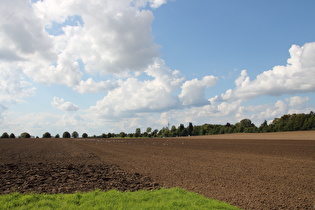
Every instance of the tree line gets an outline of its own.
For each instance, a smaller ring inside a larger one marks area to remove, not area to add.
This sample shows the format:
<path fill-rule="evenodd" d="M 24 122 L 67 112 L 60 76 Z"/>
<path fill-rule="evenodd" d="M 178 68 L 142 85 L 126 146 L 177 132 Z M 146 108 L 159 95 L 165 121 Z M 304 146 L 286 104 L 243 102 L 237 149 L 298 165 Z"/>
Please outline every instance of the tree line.
<path fill-rule="evenodd" d="M 258 127 L 249 119 L 243 119 L 239 122 L 235 124 L 226 123 L 225 125 L 216 124 L 212 124 L 194 125 L 190 122 L 186 128 L 183 123 L 177 127 L 173 125 L 170 129 L 168 126 L 163 128 L 159 130 L 158 129 L 152 130 L 152 128 L 148 127 L 145 132 L 141 132 L 141 128 L 136 128 L 135 133 L 129 133 L 121 132 L 117 134 L 113 133 L 102 134 L 97 136 L 96 135 L 90 136 L 86 133 L 84 133 L 80 136 L 83 138 L 123 138 L 127 137 L 131 138 L 148 137 L 170 137 L 187 136 L 210 135 L 220 134 L 237 133 L 258 133 L 271 132 L 294 131 L 298 131 L 315 130 L 315 114 L 312 110 L 309 114 L 286 114 L 279 118 L 275 118 L 269 125 L 266 120 Z M 62 138 L 80 138 L 79 134 L 76 130 L 71 134 L 67 131 L 65 131 L 62 136 Z M 52 136 L 49 132 L 45 132 L 41 138 L 60 138 L 59 134 Z M 16 137 L 12 132 L 10 135 L 5 131 L 0 138 L 16 138 Z M 30 138 L 32 137 L 28 132 L 23 132 L 18 138 Z M 39 138 L 38 136 L 35 138 Z"/>

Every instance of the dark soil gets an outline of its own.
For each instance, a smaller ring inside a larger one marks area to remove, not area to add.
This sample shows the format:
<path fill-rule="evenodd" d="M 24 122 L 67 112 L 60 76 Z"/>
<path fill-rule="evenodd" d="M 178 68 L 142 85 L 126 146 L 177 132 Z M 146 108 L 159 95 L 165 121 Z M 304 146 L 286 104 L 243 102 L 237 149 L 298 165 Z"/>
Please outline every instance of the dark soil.
<path fill-rule="evenodd" d="M 16 191 L 23 192 L 33 191 L 51 193 L 86 191 L 97 189 L 105 190 L 112 189 L 122 190 L 155 189 L 162 187 L 179 187 L 202 194 L 209 197 L 227 202 L 245 209 L 314 209 L 315 181 L 315 132 L 299 133 L 279 133 L 265 136 L 256 134 L 242 135 L 227 135 L 189 138 L 139 139 L 14 139 L 0 140 L 0 194 Z"/>
<path fill-rule="evenodd" d="M 114 165 L 98 164 L 91 165 L 75 164 L 62 165 L 56 164 L 30 163 L 22 163 L 18 164 L 4 164 L 0 165 L 1 176 L 0 183 L 0 193 L 20 192 L 22 193 L 31 192 L 54 193 L 69 193 L 86 191 L 90 191 L 96 189 L 105 190 L 116 189 L 122 191 L 133 191 L 141 189 L 151 190 L 158 187 L 158 183 L 153 183 L 151 179 L 136 173 L 133 174 L 127 173 Z"/>
<path fill-rule="evenodd" d="M 25 193 L 30 192 L 53 193 L 69 193 L 91 191 L 96 189 L 105 190 L 115 189 L 122 191 L 134 191 L 142 189 L 146 190 L 159 189 L 159 184 L 155 182 L 150 178 L 137 173 L 129 173 L 123 170 L 116 165 L 102 162 L 99 157 L 74 145 L 69 140 L 43 139 L 7 139 L 5 140 L 0 140 L 0 194 L 15 192 Z"/>

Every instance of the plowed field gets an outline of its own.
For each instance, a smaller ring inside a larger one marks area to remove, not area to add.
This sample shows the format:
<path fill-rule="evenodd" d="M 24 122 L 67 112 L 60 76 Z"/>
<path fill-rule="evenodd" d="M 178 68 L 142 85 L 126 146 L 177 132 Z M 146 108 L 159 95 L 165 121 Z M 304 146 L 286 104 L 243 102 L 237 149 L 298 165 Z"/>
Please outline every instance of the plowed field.
<path fill-rule="evenodd" d="M 197 192 L 209 197 L 227 202 L 245 209 L 314 209 L 315 201 L 315 132 L 293 132 L 289 133 L 239 134 L 179 138 L 123 139 L 0 139 L 0 194 L 16 191 L 25 192 L 35 191 L 53 193 L 64 192 L 87 191 L 98 188 L 105 190 L 114 188 L 121 190 L 153 189 L 160 187 L 174 187 L 178 186 L 191 191 Z"/>

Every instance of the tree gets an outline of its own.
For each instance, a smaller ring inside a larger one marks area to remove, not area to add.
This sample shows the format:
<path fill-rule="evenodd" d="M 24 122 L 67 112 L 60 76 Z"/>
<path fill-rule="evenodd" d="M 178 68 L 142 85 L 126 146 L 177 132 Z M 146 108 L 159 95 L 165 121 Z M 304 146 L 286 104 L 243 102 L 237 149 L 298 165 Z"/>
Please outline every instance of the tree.
<path fill-rule="evenodd" d="M 152 128 L 150 127 L 149 126 L 146 130 L 146 131 L 149 135 L 152 131 Z"/>
<path fill-rule="evenodd" d="M 240 126 L 247 128 L 248 127 L 254 127 L 255 126 L 252 122 L 252 121 L 248 119 L 244 119 L 240 121 Z"/>
<path fill-rule="evenodd" d="M 170 132 L 171 137 L 173 137 L 177 136 L 177 130 L 175 125 L 172 125 Z"/>
<path fill-rule="evenodd" d="M 266 120 L 260 125 L 259 130 L 259 132 L 268 132 L 268 125 Z"/>
<path fill-rule="evenodd" d="M 2 138 L 9 138 L 9 136 L 7 132 L 4 132 L 1 137 Z"/>
<path fill-rule="evenodd" d="M 188 130 L 189 129 L 185 128 L 181 131 L 180 136 L 188 136 Z"/>
<path fill-rule="evenodd" d="M 16 138 L 14 134 L 12 132 L 9 137 L 12 138 Z"/>
<path fill-rule="evenodd" d="M 78 138 L 79 136 L 78 132 L 76 131 L 75 130 L 72 134 L 73 139 L 74 138 Z"/>
<path fill-rule="evenodd" d="M 87 133 L 83 133 L 82 136 L 82 138 L 88 138 L 88 134 Z"/>
<path fill-rule="evenodd" d="M 146 132 L 144 134 L 145 137 L 151 137 L 152 129 L 153 128 L 149 127 L 146 129 Z"/>
<path fill-rule="evenodd" d="M 51 134 L 49 132 L 45 132 L 42 137 L 43 138 L 51 138 Z"/>
<path fill-rule="evenodd" d="M 56 134 L 55 138 L 60 138 L 60 135 L 58 134 Z"/>
<path fill-rule="evenodd" d="M 135 133 L 135 137 L 140 137 L 141 135 L 141 129 L 140 128 L 136 128 Z"/>
<path fill-rule="evenodd" d="M 181 136 L 183 131 L 185 128 L 183 124 L 182 125 L 181 123 L 177 129 L 177 133 L 180 137 Z"/>
<path fill-rule="evenodd" d="M 190 121 L 187 129 L 189 137 L 190 136 L 192 135 L 193 130 L 193 126 L 191 122 Z"/>
<path fill-rule="evenodd" d="M 152 135 L 156 137 L 159 131 L 158 129 L 154 129 L 154 132 L 153 130 Z"/>
<path fill-rule="evenodd" d="M 119 136 L 122 138 L 124 138 L 128 135 L 126 133 L 122 132 L 120 132 Z"/>
<path fill-rule="evenodd" d="M 23 132 L 20 136 L 20 138 L 30 138 L 31 137 L 29 133 L 25 132 Z"/>
<path fill-rule="evenodd" d="M 196 124 L 193 128 L 193 130 L 192 135 L 195 136 L 200 135 L 200 132 L 201 126 L 196 126 Z"/>
<path fill-rule="evenodd" d="M 70 138 L 71 137 L 69 132 L 67 131 L 64 132 L 62 137 L 65 138 Z"/>
<path fill-rule="evenodd" d="M 225 126 L 226 127 L 231 127 L 231 125 L 228 121 Z"/>
<path fill-rule="evenodd" d="M 165 137 L 169 137 L 170 136 L 170 132 L 168 127 L 163 127 L 160 132 L 160 136 Z"/>

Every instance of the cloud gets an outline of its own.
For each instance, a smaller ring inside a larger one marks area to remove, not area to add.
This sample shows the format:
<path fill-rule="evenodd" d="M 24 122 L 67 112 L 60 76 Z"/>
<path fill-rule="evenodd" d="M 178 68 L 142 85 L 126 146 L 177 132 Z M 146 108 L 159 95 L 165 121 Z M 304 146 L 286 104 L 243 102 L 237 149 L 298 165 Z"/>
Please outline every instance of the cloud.
<path fill-rule="evenodd" d="M 0 103 L 10 104 L 13 103 L 21 102 L 26 98 L 35 94 L 35 88 L 25 79 L 23 74 L 20 69 L 15 68 L 15 66 L 5 63 L 0 63 Z"/>
<path fill-rule="evenodd" d="M 79 110 L 79 107 L 76 105 L 70 102 L 65 102 L 63 98 L 54 97 L 53 100 L 53 102 L 51 104 L 53 107 L 62 111 L 69 112 L 75 111 Z"/>
<path fill-rule="evenodd" d="M 38 56 L 42 59 L 51 59 L 55 57 L 52 51 L 52 41 L 48 35 L 48 34 L 44 32 L 43 27 L 44 26 L 41 20 L 37 18 L 33 10 L 29 1 L 14 0 L 10 1 L 1 0 L 0 3 L 2 5 L 0 9 L 0 28 L 1 26 L 0 35 L 0 60 L 11 61 L 21 60 L 25 60 L 29 59 L 34 56 Z"/>
<path fill-rule="evenodd" d="M 204 96 L 205 90 L 208 87 L 214 86 L 218 80 L 217 77 L 211 76 L 206 76 L 201 79 L 202 80 L 195 79 L 189 80 L 191 81 L 187 81 L 181 86 L 182 90 L 179 96 L 180 100 L 181 100 L 183 105 L 186 106 L 198 106 L 207 104 L 207 101 Z"/>
<path fill-rule="evenodd" d="M 288 113 L 292 114 L 293 113 L 309 113 L 310 111 L 314 111 L 314 107 L 312 107 L 307 103 L 310 99 L 310 97 L 292 96 L 293 97 L 286 98 L 285 101 L 288 105 Z"/>
<path fill-rule="evenodd" d="M 47 25 L 52 22 L 64 23 L 68 16 L 76 15 L 82 19 L 83 25 L 75 26 L 68 25 L 61 28 L 65 32 L 54 39 L 61 48 L 62 53 L 60 56 L 64 56 L 71 55 L 81 60 L 84 65 L 87 72 L 91 74 L 118 74 L 130 71 L 143 71 L 148 65 L 152 63 L 153 59 L 158 56 L 158 46 L 153 42 L 153 38 L 151 34 L 151 25 L 154 18 L 151 11 L 132 6 L 132 0 L 116 1 L 110 0 L 98 2 L 90 1 L 88 2 L 81 0 L 65 2 L 61 0 L 48 0 L 37 2 L 34 6 L 35 10 Z M 150 1 L 151 4 L 157 7 L 164 3 L 159 1 Z"/>
<path fill-rule="evenodd" d="M 241 118 L 238 118 L 238 120 L 244 119 L 246 118 L 251 119 L 256 126 L 259 126 L 265 120 L 269 121 L 270 122 L 276 118 L 288 113 L 288 105 L 282 100 L 277 100 L 275 103 L 271 104 L 263 104 L 255 106 L 245 106 L 244 109 L 244 113 L 243 113 Z"/>
<path fill-rule="evenodd" d="M 288 102 L 290 107 L 296 107 L 301 105 L 310 100 L 310 98 L 308 97 L 294 96 L 289 98 L 288 99 L 287 97 L 286 102 Z"/>
<path fill-rule="evenodd" d="M 156 9 L 157 8 L 166 3 L 166 0 L 150 0 L 149 3 L 150 1 L 150 5 L 151 7 Z"/>
<path fill-rule="evenodd" d="M 163 60 L 157 59 L 154 64 L 149 66 L 145 73 L 154 79 L 142 81 L 136 78 L 129 78 L 124 81 L 119 81 L 119 87 L 113 90 L 109 90 L 107 95 L 101 100 L 96 103 L 96 105 L 89 108 L 91 112 L 99 116 L 133 116 L 138 113 L 149 112 L 158 112 L 171 109 L 180 106 L 177 96 L 174 96 L 174 91 L 178 89 L 184 79 L 176 70 L 172 71 L 166 66 Z"/>
<path fill-rule="evenodd" d="M 96 82 L 91 78 L 87 79 L 89 80 L 84 81 L 80 81 L 80 83 L 72 89 L 80 93 L 96 93 L 101 92 L 106 90 L 110 90 L 114 89 L 118 87 L 118 83 L 117 82 L 107 81 Z"/>
<path fill-rule="evenodd" d="M 115 84 L 111 85 L 108 81 L 96 83 L 90 79 L 86 81 L 82 80 L 83 75 L 103 77 L 108 74 L 113 74 L 117 76 L 128 76 L 141 73 L 151 65 L 158 56 L 159 46 L 154 43 L 154 39 L 151 33 L 151 27 L 154 16 L 148 5 L 152 8 L 157 8 L 164 4 L 166 0 L 125 0 L 121 1 L 109 0 L 97 2 L 93 1 L 73 0 L 66 1 L 56 0 L 37 1 L 32 3 L 26 0 L 19 1 L 15 0 L 9 2 L 1 0 L 4 6 L 0 8 L 0 24 L 1 28 L 0 35 L 0 60 L 6 63 L 11 63 L 13 68 L 19 68 L 23 73 L 34 81 L 49 85 L 55 84 L 68 86 L 81 93 L 102 91 L 102 90 L 114 88 Z"/>
<path fill-rule="evenodd" d="M 266 71 L 256 77 L 256 79 L 251 81 L 245 69 L 242 71 L 240 77 L 235 80 L 236 87 L 234 90 L 230 89 L 221 95 L 220 99 L 224 100 L 247 99 L 257 97 L 261 95 L 277 95 L 297 93 L 303 93 L 315 91 L 315 85 L 314 81 L 315 75 L 315 63 L 314 59 L 315 55 L 315 42 L 311 43 L 305 43 L 302 47 L 295 45 L 292 46 L 289 51 L 290 53 L 290 57 L 286 66 L 276 66 L 271 70 Z"/>
<path fill-rule="evenodd" d="M 131 3 L 130 4 L 130 5 L 138 8 L 143 8 L 147 7 L 148 4 L 151 8 L 156 9 L 158 8 L 167 2 L 166 0 L 134 0 L 132 1 L 126 1 Z"/>
<path fill-rule="evenodd" d="M 49 85 L 53 84 L 64 85 L 70 87 L 76 86 L 81 80 L 83 74 L 80 69 L 78 61 L 72 56 L 69 54 L 62 53 L 58 55 L 58 60 L 57 64 L 48 64 L 48 62 L 42 61 L 37 61 L 24 63 L 22 67 L 25 74 L 29 77 L 36 82 L 38 82 Z"/>

